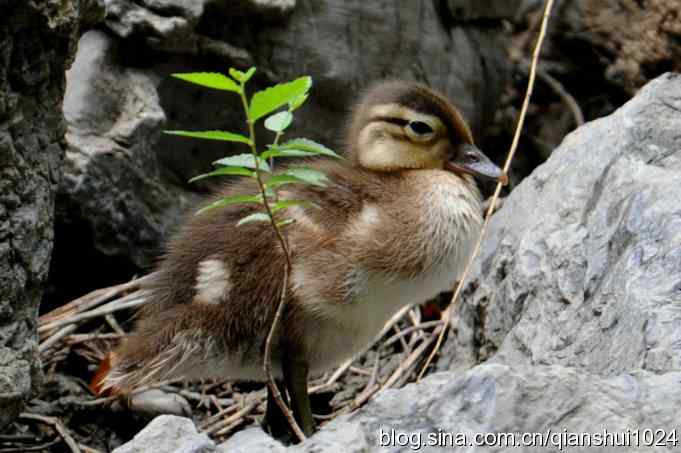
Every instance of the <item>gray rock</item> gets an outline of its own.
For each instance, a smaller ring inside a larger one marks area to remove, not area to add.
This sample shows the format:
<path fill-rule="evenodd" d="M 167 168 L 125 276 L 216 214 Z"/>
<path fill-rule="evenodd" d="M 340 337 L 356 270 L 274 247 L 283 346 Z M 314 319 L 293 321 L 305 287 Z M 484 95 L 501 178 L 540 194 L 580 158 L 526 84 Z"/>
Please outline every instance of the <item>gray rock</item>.
<path fill-rule="evenodd" d="M 455 318 L 456 334 L 449 342 L 440 366 L 462 370 L 487 359 L 506 364 L 561 364 L 607 377 L 638 368 L 660 373 L 681 368 L 681 222 L 679 203 L 681 196 L 681 75 L 668 73 L 645 86 L 638 95 L 612 115 L 590 123 L 570 134 L 543 165 L 516 187 L 493 219 Z"/>
<path fill-rule="evenodd" d="M 327 452 L 351 453 L 372 452 L 444 451 L 478 452 L 507 451 L 514 445 L 522 452 L 558 451 L 560 443 L 570 451 L 593 451 L 599 436 L 619 442 L 618 446 L 601 446 L 598 451 L 613 452 L 654 452 L 681 451 L 680 447 L 672 441 L 674 433 L 678 436 L 678 408 L 681 403 L 681 371 L 657 375 L 641 371 L 604 378 L 575 369 L 558 366 L 510 366 L 495 364 L 483 364 L 461 374 L 443 372 L 432 375 L 417 384 L 411 384 L 402 389 L 383 391 L 371 402 L 355 413 L 337 418 L 302 444 L 283 449 L 258 428 L 242 431 L 220 446 L 224 452 L 285 451 L 300 453 Z M 637 429 L 641 439 L 657 430 L 661 445 L 647 446 L 642 443 L 637 447 L 634 438 Z M 592 447 L 578 448 L 576 444 L 568 448 L 568 439 L 591 434 Z M 496 442 L 490 438 L 487 446 L 473 445 L 475 433 L 498 435 Z M 439 447 L 429 443 L 429 435 L 435 440 L 441 439 Z M 458 443 L 463 439 L 471 444 L 467 446 Z M 543 439 L 544 447 L 539 447 L 540 435 Z"/>
<path fill-rule="evenodd" d="M 191 407 L 187 400 L 181 395 L 177 393 L 166 392 L 160 389 L 150 389 L 144 391 L 133 393 L 126 401 L 127 407 L 134 413 L 150 419 L 159 415 L 174 415 L 187 417 L 191 417 L 192 413 Z"/>
<path fill-rule="evenodd" d="M 271 453 L 281 453 L 287 451 L 284 446 L 262 430 L 261 426 L 254 426 L 238 432 L 233 435 L 225 442 L 218 446 L 218 451 L 225 453 L 250 453 L 254 452 Z"/>
<path fill-rule="evenodd" d="M 140 268 L 150 265 L 150 252 L 159 250 L 162 238 L 166 237 L 170 228 L 176 224 L 191 198 L 182 191 L 163 182 L 154 150 L 165 118 L 157 93 L 158 78 L 148 71 L 120 67 L 116 60 L 117 46 L 108 35 L 99 31 L 90 31 L 81 38 L 76 61 L 67 75 L 67 88 L 64 103 L 64 114 L 68 122 L 67 140 L 69 145 L 64 166 L 64 176 L 60 189 L 59 224 L 66 225 L 80 223 L 88 226 L 95 244 L 81 244 L 81 247 L 93 247 L 107 256 L 124 256 Z"/>
<path fill-rule="evenodd" d="M 505 2 L 501 2 L 497 0 L 447 0 L 446 4 L 454 20 L 459 21 L 489 20 L 492 19 L 511 19 L 515 17 L 517 12 L 522 6 L 524 0 L 510 0 Z"/>
<path fill-rule="evenodd" d="M 193 31 L 203 12 L 205 0 L 145 0 L 141 1 L 123 0 L 105 0 L 106 8 L 106 24 L 114 33 L 123 38 L 135 37 L 143 40 L 151 46 L 160 45 L 169 48 L 176 46 L 184 47 L 183 41 L 189 36 L 193 35 Z"/>
<path fill-rule="evenodd" d="M 80 0 L 80 28 L 82 32 L 104 21 L 106 13 L 105 6 L 105 0 Z"/>
<path fill-rule="evenodd" d="M 293 130 L 297 133 L 311 134 L 327 143 L 337 143 L 343 132 L 339 127 L 347 110 L 363 88 L 376 79 L 397 78 L 423 81 L 448 95 L 461 109 L 475 131 L 480 132 L 483 125 L 490 121 L 495 110 L 509 70 L 503 43 L 505 34 L 500 25 L 492 21 L 483 26 L 474 22 L 451 22 L 449 13 L 435 7 L 436 2 L 350 1 L 339 2 L 331 0 L 301 0 L 287 21 L 270 25 L 267 31 L 256 34 L 253 52 L 258 66 L 268 68 L 284 81 L 305 73 L 311 74 L 315 82 L 311 102 L 296 118 Z M 474 10 L 473 1 L 466 7 Z"/>
<path fill-rule="evenodd" d="M 226 42 L 212 39 L 208 36 L 196 33 L 195 29 L 204 13 L 205 6 L 210 3 L 219 8 L 219 2 L 211 2 L 207 0 L 145 0 L 141 1 L 125 0 L 104 0 L 106 4 L 106 26 L 116 35 L 128 41 L 157 51 L 191 55 L 215 59 L 224 64 L 245 68 L 253 64 L 252 57 L 246 50 L 232 46 Z M 230 4 L 230 9 L 249 14 L 282 16 L 296 4 L 293 0 L 242 0 L 234 4 Z M 218 26 L 224 29 L 224 23 Z"/>
<path fill-rule="evenodd" d="M 290 13 L 296 6 L 296 0 L 238 0 L 237 2 L 238 8 L 243 8 L 248 13 L 253 13 L 262 15 L 268 17 L 280 18 Z"/>
<path fill-rule="evenodd" d="M 159 453 L 209 453 L 215 451 L 215 445 L 205 433 L 199 433 L 191 420 L 173 415 L 160 415 L 153 420 L 129 442 L 115 449 L 112 453 L 146 453 L 150 452 Z"/>
<path fill-rule="evenodd" d="M 79 2 L 63 0 L 58 10 L 52 10 L 53 4 L 17 1 L 3 2 L 0 8 L 0 145 L 0 429 L 14 419 L 41 380 L 41 368 L 37 350 L 36 317 L 52 251 L 54 198 L 60 175 L 60 162 L 63 157 L 65 125 L 61 114 L 60 105 L 64 90 L 64 72 L 72 60 L 78 28 Z"/>
<path fill-rule="evenodd" d="M 598 446 L 603 452 L 654 452 L 681 451 L 678 440 L 678 409 L 681 399 L 681 371 L 657 375 L 639 370 L 613 377 L 605 378 L 562 366 L 509 366 L 497 364 L 482 364 L 464 373 L 440 372 L 402 389 L 383 391 L 371 402 L 355 413 L 337 418 L 300 445 L 285 447 L 273 440 L 257 426 L 238 432 L 217 448 L 224 453 L 255 452 L 287 452 L 298 453 L 335 452 L 351 453 L 395 451 L 442 451 L 442 441 L 449 451 L 485 452 L 494 451 L 508 451 L 508 446 L 522 447 L 522 452 L 556 450 L 570 446 L 570 451 L 587 451 Z M 178 429 L 172 425 L 161 427 L 158 438 L 170 437 Z M 488 445 L 473 445 L 476 433 L 498 437 L 487 439 Z M 152 443 L 139 443 L 137 438 L 124 448 L 134 443 L 141 449 L 120 451 L 147 451 L 141 448 Z M 657 439 L 656 445 L 646 444 L 643 439 Z M 194 450 L 174 450 L 163 446 L 158 452 Z M 597 444 L 609 438 L 611 445 Z M 148 426 L 138 437 L 153 430 Z M 585 447 L 583 443 L 591 441 L 593 446 Z M 431 439 L 441 443 L 436 447 Z"/>

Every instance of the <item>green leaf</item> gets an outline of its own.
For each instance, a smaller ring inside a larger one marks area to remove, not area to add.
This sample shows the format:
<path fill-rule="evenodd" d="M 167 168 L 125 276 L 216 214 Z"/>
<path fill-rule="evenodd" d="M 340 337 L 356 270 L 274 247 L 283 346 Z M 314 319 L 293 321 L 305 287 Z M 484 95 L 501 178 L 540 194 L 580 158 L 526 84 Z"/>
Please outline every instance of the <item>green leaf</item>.
<path fill-rule="evenodd" d="M 242 93 L 241 87 L 234 82 L 234 81 L 223 74 L 211 72 L 198 72 L 196 73 L 178 73 L 172 74 L 173 77 L 195 84 L 214 89 L 229 91 L 237 93 Z"/>
<path fill-rule="evenodd" d="M 228 72 L 231 77 L 238 82 L 243 82 L 243 79 L 245 75 L 243 72 L 234 68 L 229 68 Z"/>
<path fill-rule="evenodd" d="M 255 73 L 256 69 L 255 67 L 251 67 L 245 73 L 234 68 L 230 68 L 228 72 L 231 77 L 237 81 L 243 84 L 249 81 L 253 74 Z"/>
<path fill-rule="evenodd" d="M 201 214 L 205 212 L 216 208 L 223 207 L 236 204 L 255 203 L 261 203 L 263 198 L 259 195 L 236 195 L 234 196 L 225 197 L 210 204 L 200 209 L 196 214 L 197 215 Z"/>
<path fill-rule="evenodd" d="M 193 131 L 171 130 L 162 131 L 166 134 L 203 139 L 237 142 L 246 144 L 250 144 L 250 140 L 246 137 L 242 135 L 224 131 Z"/>
<path fill-rule="evenodd" d="M 327 147 L 312 140 L 304 138 L 298 138 L 286 142 L 286 143 L 279 145 L 278 149 L 283 150 L 293 150 L 293 149 L 309 153 L 328 156 L 330 157 L 341 158 L 337 153 Z"/>
<path fill-rule="evenodd" d="M 283 111 L 274 114 L 270 116 L 265 120 L 264 125 L 268 130 L 275 132 L 282 132 L 289 127 L 293 119 L 293 115 L 287 111 Z"/>
<path fill-rule="evenodd" d="M 269 187 L 276 187 L 287 184 L 298 183 L 302 183 L 306 182 L 294 176 L 283 174 L 279 174 L 271 177 L 267 180 L 266 185 Z"/>
<path fill-rule="evenodd" d="M 306 167 L 302 167 L 298 168 L 289 168 L 285 170 L 284 174 L 295 177 L 307 183 L 318 186 L 325 187 L 326 185 L 325 183 L 328 179 L 325 174 L 319 171 Z"/>
<path fill-rule="evenodd" d="M 304 206 L 310 206 L 314 205 L 310 202 L 305 200 L 285 199 L 287 200 L 281 200 L 279 201 L 271 207 L 272 212 L 274 213 L 280 210 L 289 208 L 295 206 L 303 205 Z"/>
<path fill-rule="evenodd" d="M 253 213 L 241 219 L 237 224 L 237 226 L 240 226 L 248 223 L 257 222 L 270 222 L 270 219 L 268 215 L 264 213 Z"/>
<path fill-rule="evenodd" d="M 274 111 L 307 92 L 311 88 L 312 81 L 309 76 L 305 76 L 287 83 L 279 84 L 261 91 L 255 93 L 252 98 L 249 109 L 249 119 L 254 122 L 260 118 Z"/>
<path fill-rule="evenodd" d="M 255 159 L 252 154 L 239 154 L 241 155 L 232 156 L 220 159 L 214 162 L 213 161 L 213 165 L 230 166 L 244 167 L 254 169 L 256 168 Z M 269 166 L 265 160 L 258 157 L 259 169 L 266 172 L 272 172 Z"/>
<path fill-rule="evenodd" d="M 252 67 L 248 69 L 244 75 L 244 78 L 243 82 L 245 83 L 250 80 L 256 71 L 256 67 Z"/>
<path fill-rule="evenodd" d="M 276 224 L 277 227 L 282 228 L 294 223 L 296 221 L 293 219 L 283 219 L 285 220 L 278 221 Z"/>
<path fill-rule="evenodd" d="M 289 110 L 292 111 L 296 110 L 304 104 L 308 98 L 308 95 L 309 94 L 305 93 L 289 101 Z"/>
<path fill-rule="evenodd" d="M 228 175 L 251 176 L 255 173 L 254 172 L 243 167 L 227 166 L 228 167 L 223 167 L 208 173 L 199 175 L 190 179 L 189 182 L 191 183 L 208 177 Z"/>
<path fill-rule="evenodd" d="M 311 157 L 317 154 L 309 152 L 295 149 L 282 149 L 276 146 L 272 146 L 267 150 L 260 154 L 261 159 L 268 159 L 272 157 Z"/>

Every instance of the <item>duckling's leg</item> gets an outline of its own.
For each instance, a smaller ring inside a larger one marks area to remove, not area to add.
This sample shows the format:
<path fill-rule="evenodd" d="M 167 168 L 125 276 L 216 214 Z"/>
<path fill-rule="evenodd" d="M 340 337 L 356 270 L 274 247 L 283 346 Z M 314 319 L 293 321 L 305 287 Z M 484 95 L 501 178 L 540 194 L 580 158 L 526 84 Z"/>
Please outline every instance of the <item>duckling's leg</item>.
<path fill-rule="evenodd" d="M 291 399 L 291 405 L 295 419 L 299 424 L 304 434 L 309 437 L 314 433 L 314 424 L 308 392 L 308 378 L 309 366 L 307 362 L 298 358 L 293 355 L 288 355 L 282 362 L 284 379 Z"/>
<path fill-rule="evenodd" d="M 289 427 L 285 417 L 275 400 L 274 395 L 268 385 L 267 390 L 267 403 L 264 424 L 267 431 L 273 438 L 283 440 L 290 440 Z M 282 380 L 276 378 L 275 382 L 285 404 L 289 405 L 284 384 Z"/>

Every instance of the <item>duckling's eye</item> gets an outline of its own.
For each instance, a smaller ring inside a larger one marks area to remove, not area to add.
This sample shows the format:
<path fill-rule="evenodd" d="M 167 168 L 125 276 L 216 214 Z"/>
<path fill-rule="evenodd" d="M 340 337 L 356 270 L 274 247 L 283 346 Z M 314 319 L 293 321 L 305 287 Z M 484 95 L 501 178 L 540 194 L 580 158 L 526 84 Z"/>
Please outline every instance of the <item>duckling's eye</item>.
<path fill-rule="evenodd" d="M 434 134 L 434 130 L 432 126 L 425 122 L 421 121 L 411 121 L 406 125 L 405 129 L 407 133 L 412 139 L 419 140 L 427 140 L 431 138 Z"/>

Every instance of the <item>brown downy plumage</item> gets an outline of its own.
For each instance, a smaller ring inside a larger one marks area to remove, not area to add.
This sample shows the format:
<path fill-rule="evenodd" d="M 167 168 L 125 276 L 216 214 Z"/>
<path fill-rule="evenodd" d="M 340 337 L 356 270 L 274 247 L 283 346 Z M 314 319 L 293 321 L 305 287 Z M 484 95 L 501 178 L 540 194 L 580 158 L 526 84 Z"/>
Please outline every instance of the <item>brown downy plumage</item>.
<path fill-rule="evenodd" d="M 442 96 L 421 85 L 407 82 L 387 82 L 374 86 L 354 110 L 347 139 L 346 160 L 309 162 L 328 176 L 327 187 L 288 184 L 281 194 L 287 198 L 308 200 L 317 207 L 290 207 L 284 215 L 296 221 L 287 228 L 293 260 L 286 311 L 276 332 L 272 357 L 275 376 L 285 379 L 296 417 L 309 435 L 312 425 L 304 382 L 309 373 L 323 372 L 359 352 L 372 340 L 392 314 L 407 304 L 422 302 L 453 286 L 467 261 L 482 224 L 479 192 L 471 174 L 503 180 L 502 172 L 474 146 L 470 130 L 457 110 Z M 102 378 L 102 386 L 122 393 L 151 382 L 176 377 L 263 380 L 263 345 L 280 296 L 285 259 L 269 223 L 251 223 L 236 228 L 237 221 L 257 209 L 249 205 L 236 205 L 189 217 L 181 231 L 170 243 L 153 281 L 147 287 L 150 300 L 142 309 L 134 332 L 113 355 L 111 370 Z M 250 181 L 236 183 L 218 195 L 257 191 Z"/>

